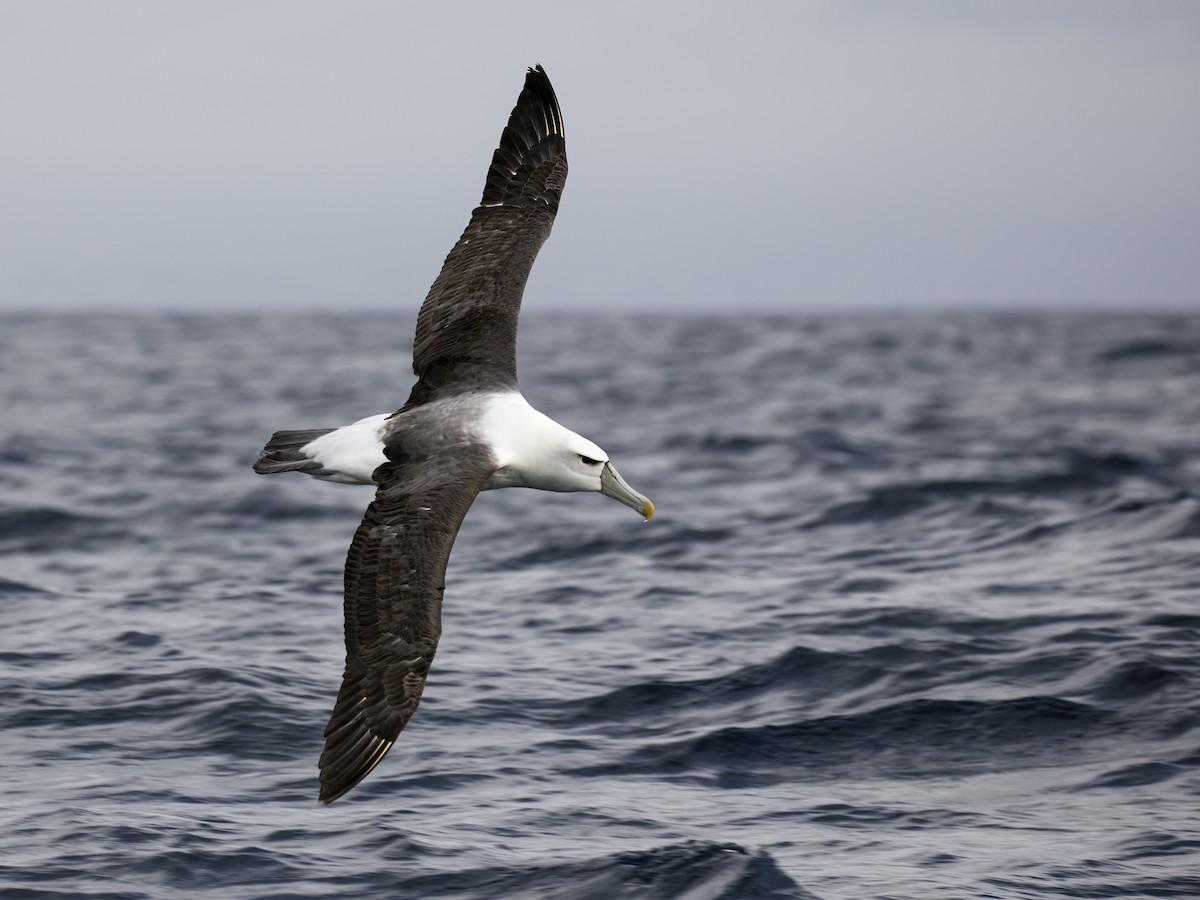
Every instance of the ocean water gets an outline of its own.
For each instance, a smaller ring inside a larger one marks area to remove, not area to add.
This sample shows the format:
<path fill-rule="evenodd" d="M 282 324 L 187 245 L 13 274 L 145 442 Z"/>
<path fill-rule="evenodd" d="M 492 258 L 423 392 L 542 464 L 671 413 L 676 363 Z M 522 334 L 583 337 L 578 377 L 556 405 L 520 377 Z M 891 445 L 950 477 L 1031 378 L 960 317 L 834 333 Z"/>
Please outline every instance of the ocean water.
<path fill-rule="evenodd" d="M 599 443 L 660 510 L 652 523 L 599 496 L 494 490 L 477 500 L 450 561 L 441 644 L 421 709 L 377 771 L 332 807 L 317 804 L 316 760 L 342 669 L 341 563 L 371 489 L 251 473 L 258 449 L 275 428 L 330 426 L 398 407 L 408 392 L 411 319 L 398 316 L 7 317 L 0 321 L 0 890 L 2 898 L 545 898 L 549 900 L 1196 897 L 1200 884 L 1200 316 L 912 315 L 678 318 L 525 316 L 521 339 L 523 390 L 535 405 Z"/>

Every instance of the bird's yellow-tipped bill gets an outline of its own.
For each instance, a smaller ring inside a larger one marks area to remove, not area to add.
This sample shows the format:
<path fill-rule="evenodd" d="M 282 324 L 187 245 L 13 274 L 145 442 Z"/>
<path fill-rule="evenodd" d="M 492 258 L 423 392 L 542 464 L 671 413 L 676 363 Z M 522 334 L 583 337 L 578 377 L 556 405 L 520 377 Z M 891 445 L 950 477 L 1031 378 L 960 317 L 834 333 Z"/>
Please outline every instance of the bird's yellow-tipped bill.
<path fill-rule="evenodd" d="M 647 520 L 653 517 L 655 511 L 653 503 L 648 498 L 634 490 L 626 483 L 612 464 L 609 462 L 604 465 L 601 475 L 601 492 L 626 505 L 638 511 Z"/>

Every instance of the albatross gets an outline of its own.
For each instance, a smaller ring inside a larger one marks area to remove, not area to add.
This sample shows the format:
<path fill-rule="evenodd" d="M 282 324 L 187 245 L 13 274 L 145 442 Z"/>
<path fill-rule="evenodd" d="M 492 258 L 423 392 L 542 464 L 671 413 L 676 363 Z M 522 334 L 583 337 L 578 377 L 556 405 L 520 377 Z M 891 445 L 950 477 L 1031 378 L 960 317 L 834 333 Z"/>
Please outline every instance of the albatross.
<path fill-rule="evenodd" d="M 330 482 L 376 485 L 376 493 L 352 539 L 345 566 L 344 589 L 346 664 L 320 756 L 320 802 L 331 803 L 352 789 L 380 763 L 418 707 L 440 636 L 445 569 L 457 532 L 478 491 L 519 486 L 557 492 L 596 491 L 632 508 L 649 520 L 655 511 L 651 501 L 628 485 L 599 446 L 534 409 L 517 389 L 516 332 L 523 289 L 539 249 L 550 234 L 567 174 L 563 121 L 556 95 L 543 68 L 531 68 L 489 166 L 481 202 L 449 255 L 420 308 L 413 347 L 414 383 L 406 403 L 396 412 L 369 417 L 342 427 L 275 432 L 253 466 L 260 475 L 296 471 Z"/>

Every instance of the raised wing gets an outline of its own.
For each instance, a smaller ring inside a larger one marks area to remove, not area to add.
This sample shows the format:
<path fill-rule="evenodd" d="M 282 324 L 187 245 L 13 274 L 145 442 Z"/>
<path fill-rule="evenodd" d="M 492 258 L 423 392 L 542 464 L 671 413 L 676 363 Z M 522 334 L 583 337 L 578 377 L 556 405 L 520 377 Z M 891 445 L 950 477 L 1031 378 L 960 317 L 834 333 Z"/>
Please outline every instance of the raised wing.
<path fill-rule="evenodd" d="M 516 385 L 516 331 L 523 290 L 537 254 L 550 233 L 567 173 L 563 121 L 556 97 L 545 71 L 539 66 L 528 71 L 525 84 L 493 156 L 480 206 L 474 210 L 467 228 L 446 259 L 421 308 L 416 326 L 413 367 L 419 380 L 408 400 L 408 408 L 426 402 L 436 396 L 484 388 L 510 388 Z"/>
<path fill-rule="evenodd" d="M 320 800 L 328 804 L 350 790 L 379 763 L 417 708 L 441 632 L 441 608 L 447 559 L 464 516 L 494 468 L 486 448 L 455 443 L 436 456 L 416 462 L 386 464 L 376 471 L 377 492 L 352 540 L 345 569 L 345 635 L 347 650 L 344 679 L 325 733 L 326 743 L 320 759 Z"/>

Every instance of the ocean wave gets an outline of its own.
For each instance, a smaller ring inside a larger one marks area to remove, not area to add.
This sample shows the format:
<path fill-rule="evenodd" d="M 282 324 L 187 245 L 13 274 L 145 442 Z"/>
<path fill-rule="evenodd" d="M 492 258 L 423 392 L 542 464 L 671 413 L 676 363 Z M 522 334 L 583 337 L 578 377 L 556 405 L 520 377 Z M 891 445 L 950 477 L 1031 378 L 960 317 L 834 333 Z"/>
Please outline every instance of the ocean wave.
<path fill-rule="evenodd" d="M 1104 773 L 1082 786 L 1077 790 L 1106 789 L 1120 789 L 1162 783 L 1189 771 L 1186 767 L 1167 762 L 1145 762 L 1120 767 Z"/>
<path fill-rule="evenodd" d="M 626 764 L 631 771 L 654 771 L 666 774 L 715 773 L 725 785 L 834 777 L 907 779 L 934 775 L 1017 769 L 1060 762 L 1064 747 L 1078 747 L 1127 732 L 1128 725 L 1101 708 L 1054 697 L 1033 696 L 996 701 L 916 699 L 861 713 L 805 719 L 787 724 L 722 728 L 685 741 L 669 742 L 633 752 Z"/>
<path fill-rule="evenodd" d="M 35 554 L 51 553 L 58 550 L 88 548 L 106 542 L 130 536 L 129 530 L 114 520 L 97 515 L 70 511 L 48 506 L 36 506 L 0 511 L 0 539 L 10 550 Z"/>
<path fill-rule="evenodd" d="M 815 898 L 783 873 L 769 853 L 730 843 L 692 841 L 645 850 L 626 852 L 580 861 L 535 866 L 479 869 L 408 879 L 405 887 L 417 896 L 435 896 L 444 900 L 510 900 L 516 896 L 533 900 L 811 900 Z"/>
<path fill-rule="evenodd" d="M 17 595 L 40 594 L 44 595 L 50 592 L 26 583 L 8 579 L 0 578 L 0 595 Z"/>
<path fill-rule="evenodd" d="M 1159 481 L 1161 467 L 1152 462 L 1121 453 L 1098 454 L 1074 450 L 1041 471 L 1034 471 L 1019 477 L 983 479 L 934 479 L 873 487 L 860 499 L 838 502 L 821 511 L 807 521 L 803 527 L 811 529 L 833 526 L 888 521 L 924 511 L 941 502 L 965 499 L 1018 499 L 1024 497 L 1042 498 L 1068 492 L 1091 492 L 1116 486 L 1123 479 L 1137 476 Z M 973 514 L 989 513 L 1007 516 L 1019 515 L 1023 511 L 1021 506 L 994 504 L 990 506 L 972 506 L 965 510 Z M 1122 499 L 1127 504 L 1133 499 Z"/>
<path fill-rule="evenodd" d="M 1094 691 L 1094 696 L 1105 700 L 1126 701 L 1141 701 L 1153 694 L 1175 685 L 1188 685 L 1189 679 L 1181 672 L 1148 659 L 1139 659 L 1130 661 L 1120 662 L 1115 668 Z"/>
<path fill-rule="evenodd" d="M 1180 358 L 1200 360 L 1200 344 L 1184 341 L 1151 338 L 1123 342 L 1100 351 L 1097 355 L 1098 360 L 1106 363 Z"/>
<path fill-rule="evenodd" d="M 278 489 L 274 490 L 267 486 L 257 486 L 221 504 L 214 509 L 205 507 L 201 512 L 210 513 L 215 512 L 232 520 L 241 521 L 250 520 L 259 521 L 315 520 L 349 518 L 354 519 L 359 518 L 370 499 L 369 495 L 362 496 L 362 507 L 354 506 L 344 501 L 325 505 L 302 501 Z"/>
<path fill-rule="evenodd" d="M 801 689 L 808 695 L 831 695 L 859 689 L 885 676 L 887 668 L 862 657 L 824 652 L 801 646 L 795 647 L 768 663 L 747 665 L 726 674 L 689 681 L 650 681 L 626 686 L 601 695 L 572 702 L 564 706 L 572 723 L 588 725 L 607 720 L 627 721 L 640 718 L 660 720 L 675 710 L 711 709 L 722 706 L 744 705 L 762 694 Z"/>

